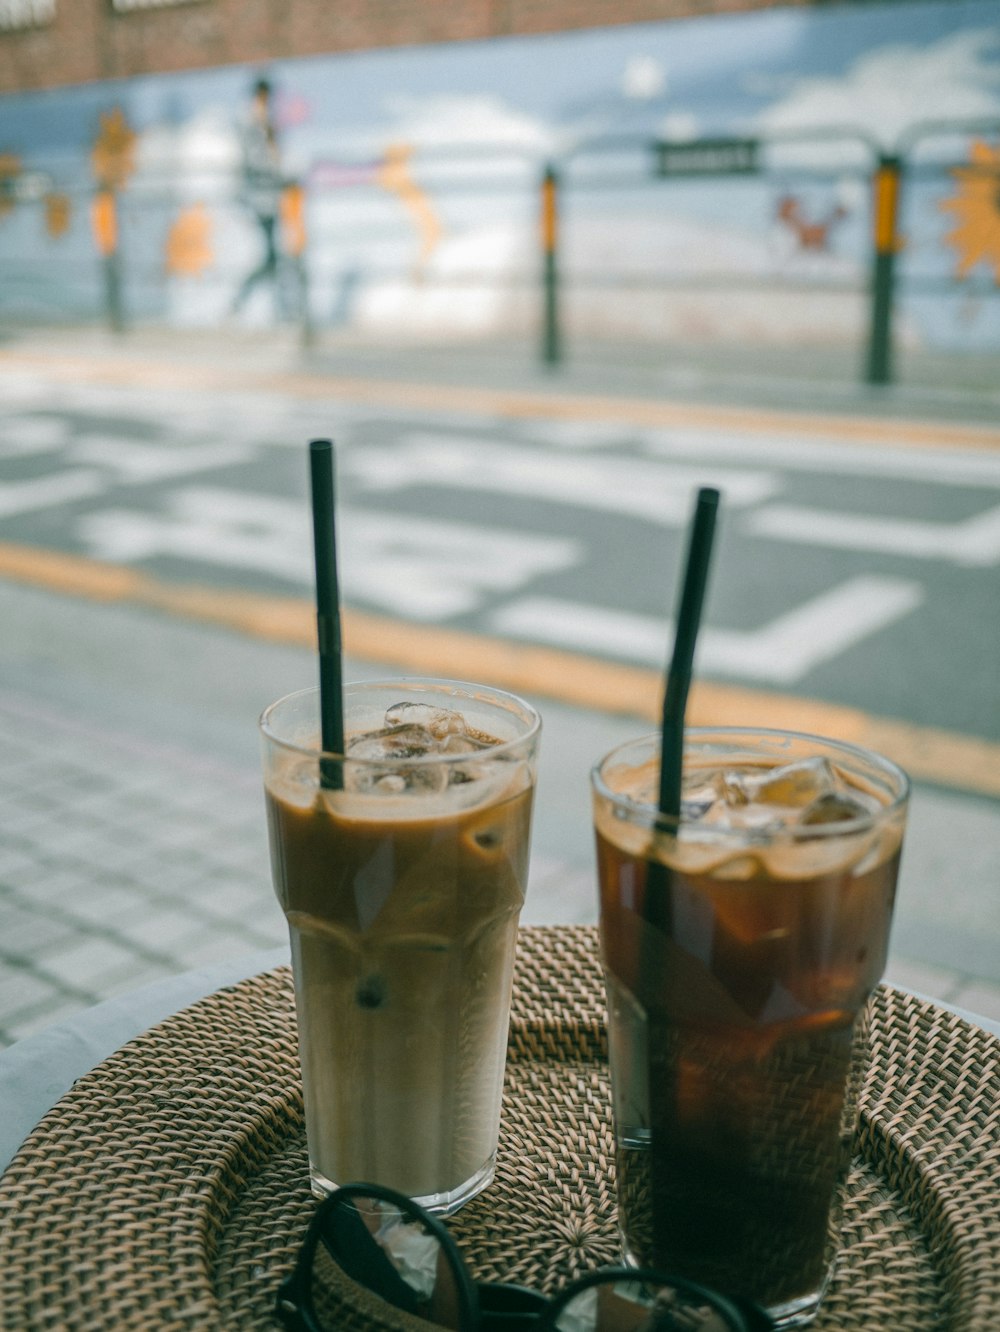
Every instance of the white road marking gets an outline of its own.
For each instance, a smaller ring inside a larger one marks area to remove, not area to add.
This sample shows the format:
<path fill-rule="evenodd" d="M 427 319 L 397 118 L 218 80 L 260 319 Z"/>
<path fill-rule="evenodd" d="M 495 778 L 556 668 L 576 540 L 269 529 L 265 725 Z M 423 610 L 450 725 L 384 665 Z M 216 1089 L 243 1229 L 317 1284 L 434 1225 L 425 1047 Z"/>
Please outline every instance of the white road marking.
<path fill-rule="evenodd" d="M 497 442 L 486 437 L 444 437 L 421 432 L 409 432 L 395 445 L 350 453 L 343 463 L 344 470 L 372 489 L 391 491 L 421 485 L 517 495 L 570 506 L 622 513 L 671 526 L 685 526 L 690 518 L 693 491 L 702 485 L 715 485 L 724 491 L 727 507 L 739 508 L 765 501 L 781 490 L 781 479 L 774 473 L 745 469 L 670 465 L 633 458 L 575 458 Z"/>
<path fill-rule="evenodd" d="M 211 444 L 253 443 L 262 438 L 283 440 L 292 432 L 299 448 L 306 449 L 307 433 L 289 430 L 299 404 L 297 399 L 266 391 L 212 392 L 194 388 L 188 389 L 121 386 L 111 389 L 101 385 L 46 383 L 31 395 L 23 395 L 19 410 L 62 414 L 67 428 L 85 431 L 95 418 L 148 427 L 151 439 L 159 439 L 168 447 L 173 440 Z M 0 382 L 6 400 L 8 387 Z M 332 413 L 328 408 L 325 413 L 327 423 Z"/>
<path fill-rule="evenodd" d="M 924 599 L 919 583 L 893 578 L 862 576 L 847 581 L 752 631 L 729 630 L 705 624 L 698 639 L 697 667 L 704 672 L 784 685 L 794 684 L 818 666 L 915 609 Z M 666 662 L 674 628 L 670 620 L 539 596 L 512 602 L 489 617 L 491 628 L 501 633 L 662 668 Z"/>
<path fill-rule="evenodd" d="M 665 459 L 704 459 L 715 464 L 757 465 L 788 471 L 857 476 L 883 476 L 940 484 L 969 486 L 982 485 L 1000 486 L 1000 455 L 971 450 L 920 448 L 856 442 L 849 439 L 783 436 L 777 430 L 773 436 L 764 436 L 754 431 L 743 433 L 706 429 L 680 428 L 668 430 L 646 430 L 624 433 L 622 441 L 638 442 L 646 452 Z"/>
<path fill-rule="evenodd" d="M 966 567 L 986 567 L 1000 563 L 1000 505 L 961 522 L 950 523 L 870 516 L 791 505 L 769 505 L 747 516 L 744 531 L 753 536 L 811 545 L 902 556 L 909 558 L 946 560 Z"/>
<path fill-rule="evenodd" d="M 62 448 L 71 432 L 71 423 L 64 419 L 41 416 L 15 417 L 4 422 L 3 432 L 0 436 L 0 456 L 15 457 L 57 452 Z"/>
<path fill-rule="evenodd" d="M 78 469 L 54 473 L 43 477 L 0 483 L 0 517 L 10 517 L 18 514 L 45 509 L 104 493 L 107 488 L 105 479 L 96 471 Z"/>
<path fill-rule="evenodd" d="M 2 405 L 6 408 L 13 406 L 21 406 L 25 410 L 49 410 L 53 407 L 54 387 L 50 378 L 41 372 L 36 373 L 21 366 L 11 368 L 0 359 L 0 385 L 2 385 Z"/>
<path fill-rule="evenodd" d="M 344 596 L 416 620 L 433 620 L 476 610 L 491 593 L 515 591 L 537 576 L 581 563 L 585 551 L 579 542 L 383 512 L 345 507 L 338 514 L 338 549 Z M 126 563 L 163 555 L 239 568 L 254 569 L 311 587 L 313 577 L 309 518 L 304 503 L 214 488 L 192 488 L 176 492 L 167 515 L 111 507 L 82 517 L 76 531 L 94 556 Z"/>
<path fill-rule="evenodd" d="M 577 541 L 439 521 L 347 509 L 340 527 L 343 532 L 343 580 L 346 594 L 412 619 L 433 620 L 479 609 L 490 593 L 515 591 L 538 576 L 581 564 L 585 549 Z"/>
<path fill-rule="evenodd" d="M 151 483 L 192 473 L 243 462 L 253 456 L 253 451 L 247 445 L 232 443 L 192 443 L 181 446 L 174 444 L 151 443 L 145 440 L 86 435 L 73 442 L 68 452 L 72 458 L 114 471 L 121 482 L 131 484 Z"/>
<path fill-rule="evenodd" d="M 508 426 L 507 420 L 491 413 L 426 409 L 394 404 L 360 403 L 337 397 L 332 390 L 328 399 L 307 399 L 287 390 L 238 388 L 220 390 L 196 386 L 183 390 L 125 384 L 114 386 L 70 382 L 52 383 L 39 376 L 18 394 L 19 410 L 57 411 L 147 422 L 155 431 L 225 441 L 266 438 L 268 445 L 305 451 L 309 438 L 330 435 L 339 444 L 344 426 L 388 422 L 410 427 L 478 430 Z M 0 363 L 0 378 L 5 406 L 12 400 L 9 383 L 3 383 L 4 368 Z"/>

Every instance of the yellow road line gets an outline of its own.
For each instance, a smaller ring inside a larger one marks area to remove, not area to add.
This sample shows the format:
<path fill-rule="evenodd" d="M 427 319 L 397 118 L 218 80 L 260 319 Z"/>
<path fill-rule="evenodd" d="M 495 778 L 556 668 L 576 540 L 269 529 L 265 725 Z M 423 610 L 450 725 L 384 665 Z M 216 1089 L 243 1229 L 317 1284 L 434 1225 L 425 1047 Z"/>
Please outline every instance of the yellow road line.
<path fill-rule="evenodd" d="M 834 436 L 845 443 L 861 446 L 875 443 L 942 448 L 1000 449 L 1000 430 L 986 426 L 873 417 L 862 415 L 773 410 L 553 391 L 526 391 L 329 375 L 296 371 L 261 371 L 259 367 L 243 368 L 121 354 L 96 357 L 40 351 L 1 351 L 0 369 L 41 371 L 54 379 L 162 389 L 244 390 L 276 392 L 309 399 L 339 399 L 422 410 L 470 412 L 524 419 L 614 420 L 640 426 L 726 429 L 818 439 Z"/>
<path fill-rule="evenodd" d="M 558 650 L 481 636 L 465 631 L 428 628 L 348 609 L 343 616 L 345 651 L 358 659 L 422 674 L 484 680 L 512 690 L 551 698 L 569 704 L 655 723 L 659 713 L 662 684 L 658 672 L 579 656 Z M 869 747 L 895 760 L 915 779 L 1000 799 L 1000 744 L 957 733 L 871 716 L 861 710 L 811 699 L 703 682 L 694 685 L 688 706 L 691 725 L 748 725 L 786 727 L 834 737 Z M 268 641 L 315 648 L 315 610 L 307 600 L 165 582 L 135 570 L 47 550 L 0 543 L 0 577 L 67 595 L 150 607 L 183 618 L 200 620 Z"/>

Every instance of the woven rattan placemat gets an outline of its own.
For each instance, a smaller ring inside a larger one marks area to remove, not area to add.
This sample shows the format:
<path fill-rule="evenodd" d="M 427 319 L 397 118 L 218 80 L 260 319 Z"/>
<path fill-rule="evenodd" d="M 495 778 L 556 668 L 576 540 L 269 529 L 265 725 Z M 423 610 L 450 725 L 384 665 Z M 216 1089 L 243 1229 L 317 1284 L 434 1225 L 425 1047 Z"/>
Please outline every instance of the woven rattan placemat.
<path fill-rule="evenodd" d="M 308 1190 L 289 972 L 282 967 L 217 993 L 165 1021 L 82 1078 L 37 1127 L 0 1181 L 0 1328 L 75 1332 L 275 1328 L 270 1307 L 314 1206 Z M 863 1101 L 863 1124 L 847 1202 L 847 1246 L 815 1329 L 995 1332 L 1000 1321 L 1000 1041 L 948 1012 L 883 986 L 875 999 L 872 1066 Z M 554 1289 L 566 1279 L 617 1257 L 602 988 L 593 928 L 555 927 L 521 931 L 497 1180 L 450 1223 L 478 1275 Z"/>

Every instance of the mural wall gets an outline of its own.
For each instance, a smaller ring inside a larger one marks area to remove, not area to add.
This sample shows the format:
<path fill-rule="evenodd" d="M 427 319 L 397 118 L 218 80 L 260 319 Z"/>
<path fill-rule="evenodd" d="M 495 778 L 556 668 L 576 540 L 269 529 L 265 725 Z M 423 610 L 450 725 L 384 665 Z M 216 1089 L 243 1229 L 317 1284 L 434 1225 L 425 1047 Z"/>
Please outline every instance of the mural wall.
<path fill-rule="evenodd" d="M 534 327 L 538 305 L 540 180 L 546 163 L 559 169 L 560 262 L 573 331 L 669 338 L 857 341 L 866 323 L 872 242 L 871 177 L 879 153 L 902 153 L 905 165 L 898 333 L 912 345 L 977 350 L 1000 346 L 1000 19 L 996 0 L 931 1 L 880 6 L 801 8 L 474 43 L 351 53 L 274 62 L 265 70 L 234 67 L 51 90 L 0 99 L 0 314 L 11 319 L 99 318 L 106 297 L 101 252 L 120 257 L 123 302 L 130 318 L 193 325 L 230 321 L 251 326 L 297 316 L 303 290 L 317 325 L 399 337 L 495 335 Z M 737 141 L 754 144 L 753 170 L 660 174 L 655 146 Z M 259 134 L 251 88 L 264 75 L 273 137 Z"/>

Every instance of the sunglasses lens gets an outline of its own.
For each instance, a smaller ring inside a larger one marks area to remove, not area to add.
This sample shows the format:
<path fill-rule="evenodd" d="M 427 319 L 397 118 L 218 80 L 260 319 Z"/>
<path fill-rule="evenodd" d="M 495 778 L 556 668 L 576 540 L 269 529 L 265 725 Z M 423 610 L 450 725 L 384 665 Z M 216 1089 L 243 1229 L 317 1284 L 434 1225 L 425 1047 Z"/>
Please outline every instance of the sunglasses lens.
<path fill-rule="evenodd" d="M 340 1203 L 329 1215 L 316 1249 L 310 1279 L 311 1304 L 322 1329 L 334 1328 L 344 1321 L 345 1308 L 364 1312 L 377 1327 L 380 1301 L 442 1329 L 461 1328 L 460 1299 L 457 1274 L 443 1245 L 420 1218 L 376 1197 L 353 1196 Z"/>
<path fill-rule="evenodd" d="M 550 1326 L 560 1332 L 745 1332 L 748 1326 L 728 1303 L 706 1293 L 667 1282 L 612 1276 L 584 1285 L 574 1293 L 569 1293 L 554 1311 Z"/>

